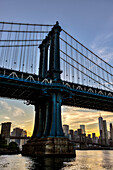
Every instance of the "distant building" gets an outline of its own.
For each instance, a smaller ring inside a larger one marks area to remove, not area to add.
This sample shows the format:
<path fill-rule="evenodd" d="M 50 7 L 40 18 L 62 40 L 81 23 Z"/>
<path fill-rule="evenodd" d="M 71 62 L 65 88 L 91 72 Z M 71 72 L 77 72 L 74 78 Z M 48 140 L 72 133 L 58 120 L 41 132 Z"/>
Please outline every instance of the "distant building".
<path fill-rule="evenodd" d="M 98 143 L 98 137 L 96 137 L 95 133 L 92 133 L 92 142 L 94 143 Z"/>
<path fill-rule="evenodd" d="M 110 140 L 110 131 L 107 131 L 108 135 L 108 140 Z"/>
<path fill-rule="evenodd" d="M 29 139 L 21 139 L 20 142 L 20 147 L 21 149 L 23 144 L 24 145 L 27 141 Z M 27 137 L 27 131 L 25 130 L 23 130 L 21 136 L 22 137 Z"/>
<path fill-rule="evenodd" d="M 7 144 L 9 144 L 10 138 L 10 134 L 11 126 L 11 122 L 5 122 L 7 123 L 2 123 L 1 132 L 1 136 L 5 138 L 7 142 Z"/>
<path fill-rule="evenodd" d="M 106 120 L 103 120 L 103 123 L 104 135 L 105 144 L 108 145 L 108 136 L 107 127 Z"/>
<path fill-rule="evenodd" d="M 98 143 L 98 137 L 95 137 L 95 143 Z"/>
<path fill-rule="evenodd" d="M 63 125 L 63 131 L 65 136 L 68 137 L 69 135 L 69 125 Z"/>
<path fill-rule="evenodd" d="M 82 129 L 82 134 L 85 134 L 85 125 L 80 125 L 80 129 Z"/>
<path fill-rule="evenodd" d="M 17 128 L 13 129 L 13 131 L 11 132 L 11 136 L 18 137 L 27 137 L 27 131 L 24 130 L 19 128 Z M 22 145 L 24 145 L 27 141 L 29 139 L 12 139 L 14 140 L 10 140 L 16 142 L 21 149 Z"/>
<path fill-rule="evenodd" d="M 95 139 L 96 135 L 95 137 L 95 133 L 92 133 L 92 138 Z"/>
<path fill-rule="evenodd" d="M 74 136 L 74 131 L 73 130 L 69 130 L 69 139 L 72 140 Z"/>
<path fill-rule="evenodd" d="M 77 131 L 78 130 L 74 131 L 74 136 L 77 136 Z"/>
<path fill-rule="evenodd" d="M 101 143 L 102 144 L 108 145 L 108 138 L 107 125 L 106 120 L 102 120 L 104 119 L 101 117 L 98 118 L 99 122 L 99 126 L 100 134 L 99 140 Z M 111 128 L 112 128 L 112 127 L 111 126 Z"/>
<path fill-rule="evenodd" d="M 110 125 L 110 138 L 108 138 L 109 140 L 110 146 L 112 146 L 113 148 L 113 127 L 111 122 Z"/>
<path fill-rule="evenodd" d="M 113 127 L 111 122 L 110 124 L 110 140 L 112 140 L 113 142 Z"/>
<path fill-rule="evenodd" d="M 82 135 L 82 129 L 77 129 L 77 135 L 80 136 Z"/>
<path fill-rule="evenodd" d="M 100 137 L 102 139 L 104 139 L 104 133 L 103 122 L 103 118 L 101 116 L 98 118 L 99 124 Z"/>
<path fill-rule="evenodd" d="M 91 139 L 91 134 L 88 134 L 88 138 Z"/>

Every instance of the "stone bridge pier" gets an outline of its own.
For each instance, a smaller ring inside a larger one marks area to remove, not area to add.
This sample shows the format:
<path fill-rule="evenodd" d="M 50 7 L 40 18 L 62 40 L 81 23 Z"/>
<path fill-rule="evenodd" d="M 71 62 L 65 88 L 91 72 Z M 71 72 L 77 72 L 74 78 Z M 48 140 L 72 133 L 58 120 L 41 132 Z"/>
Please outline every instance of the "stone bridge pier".
<path fill-rule="evenodd" d="M 37 156 L 41 155 L 42 156 L 48 156 L 75 157 L 75 151 L 73 147 L 73 145 L 68 139 L 64 137 L 63 128 L 62 130 L 61 112 L 62 96 L 60 92 L 51 92 L 49 97 L 43 98 L 45 97 L 39 97 L 37 101 L 35 103 L 35 122 L 33 134 L 31 138 L 23 147 L 22 154 L 24 155 Z"/>
<path fill-rule="evenodd" d="M 23 150 L 22 151 L 23 155 L 44 155 L 71 156 L 75 156 L 73 145 L 68 139 L 64 137 L 63 128 L 62 130 L 61 112 L 62 98 L 63 96 L 60 89 L 58 91 L 58 88 L 45 89 L 44 90 L 42 86 L 40 90 L 44 92 L 39 96 L 37 98 L 34 102 L 35 110 L 36 114 L 35 121 L 34 131 L 30 141 L 26 144 L 23 146 Z M 40 49 L 40 55 L 39 74 L 39 78 L 42 79 L 52 79 L 54 83 L 59 83 L 61 82 L 60 75 L 62 72 L 60 69 L 60 62 L 59 41 L 59 37 L 61 29 L 57 21 L 56 24 L 49 33 L 47 37 L 43 40 L 39 47 Z M 50 53 L 49 51 L 50 56 L 48 56 L 48 49 L 50 46 Z M 49 64 L 49 69 L 48 66 L 48 62 Z"/>

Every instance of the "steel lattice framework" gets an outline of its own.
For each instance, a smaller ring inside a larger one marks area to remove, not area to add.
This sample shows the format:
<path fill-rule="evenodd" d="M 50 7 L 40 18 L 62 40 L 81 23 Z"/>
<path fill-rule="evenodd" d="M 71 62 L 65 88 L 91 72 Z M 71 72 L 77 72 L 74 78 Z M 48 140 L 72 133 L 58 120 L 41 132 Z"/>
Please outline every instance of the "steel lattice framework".
<path fill-rule="evenodd" d="M 32 103 L 36 101 L 37 95 L 50 95 L 50 90 L 61 89 L 63 94 L 62 105 L 66 105 L 82 107 L 95 109 L 112 111 L 113 93 L 113 78 L 112 71 L 113 67 L 108 63 L 95 54 L 73 37 L 64 30 L 56 23 L 56 25 L 40 24 L 11 23 L 7 22 L 0 22 L 0 89 L 0 93 L 1 97 L 7 97 L 26 100 Z M 55 33 L 54 29 L 55 30 L 58 25 L 58 29 Z"/>

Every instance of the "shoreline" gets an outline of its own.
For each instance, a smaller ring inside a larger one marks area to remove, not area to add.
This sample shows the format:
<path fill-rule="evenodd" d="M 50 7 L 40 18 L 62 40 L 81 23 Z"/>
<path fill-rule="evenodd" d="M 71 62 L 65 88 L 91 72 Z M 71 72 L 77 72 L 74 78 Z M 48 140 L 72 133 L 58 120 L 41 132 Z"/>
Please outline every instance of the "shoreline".
<path fill-rule="evenodd" d="M 20 151 L 14 150 L 10 150 L 5 148 L 0 148 L 0 155 L 7 155 L 20 154 L 22 152 Z"/>
<path fill-rule="evenodd" d="M 22 152 L 20 151 L 4 151 L 6 152 L 1 151 L 1 148 L 0 150 L 0 156 L 5 155 L 14 155 L 21 154 L 22 156 Z M 112 149 L 103 148 L 105 149 L 75 149 L 78 151 L 93 151 L 91 150 L 96 151 L 100 150 L 101 151 L 107 150 L 111 151 L 109 150 L 113 151 L 113 147 Z"/>

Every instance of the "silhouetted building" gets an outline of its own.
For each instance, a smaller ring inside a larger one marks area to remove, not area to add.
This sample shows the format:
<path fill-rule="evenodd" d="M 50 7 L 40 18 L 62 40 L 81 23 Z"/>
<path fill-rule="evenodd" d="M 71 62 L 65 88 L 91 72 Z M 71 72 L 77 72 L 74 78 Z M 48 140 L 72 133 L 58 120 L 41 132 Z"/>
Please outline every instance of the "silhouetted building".
<path fill-rule="evenodd" d="M 20 147 L 21 149 L 23 144 L 24 145 L 27 141 L 29 139 L 21 139 L 20 142 Z M 27 131 L 25 130 L 23 130 L 21 134 L 21 137 L 27 137 Z"/>
<path fill-rule="evenodd" d="M 77 131 L 74 131 L 74 136 L 77 136 Z"/>
<path fill-rule="evenodd" d="M 96 137 L 95 133 L 92 133 L 92 142 L 94 143 L 98 143 L 98 137 Z"/>
<path fill-rule="evenodd" d="M 14 131 L 12 133 L 11 131 L 11 136 L 20 137 L 21 137 L 23 129 L 17 128 L 16 128 L 12 130 Z M 15 141 L 20 147 L 20 139 L 16 139 L 12 140 Z"/>
<path fill-rule="evenodd" d="M 91 134 L 88 134 L 88 138 L 91 139 Z"/>
<path fill-rule="evenodd" d="M 92 138 L 94 139 L 96 137 L 94 132 L 93 134 L 92 132 Z"/>
<path fill-rule="evenodd" d="M 108 135 L 108 140 L 110 140 L 110 131 L 107 131 Z"/>
<path fill-rule="evenodd" d="M 109 142 L 111 147 L 112 146 L 113 148 L 113 127 L 111 122 L 110 124 L 110 137 Z"/>
<path fill-rule="evenodd" d="M 1 132 L 1 136 L 5 138 L 7 140 L 7 144 L 9 144 L 10 138 L 10 134 L 11 126 L 11 122 L 5 122 L 7 123 L 2 123 Z"/>
<path fill-rule="evenodd" d="M 80 125 L 80 129 L 82 129 L 82 134 L 85 134 L 85 125 Z"/>
<path fill-rule="evenodd" d="M 77 129 L 77 135 L 80 136 L 82 135 L 82 129 Z"/>
<path fill-rule="evenodd" d="M 108 138 L 107 127 L 106 120 L 103 120 L 103 123 L 104 135 L 105 144 L 108 145 Z"/>
<path fill-rule="evenodd" d="M 113 140 L 113 130 L 112 123 L 110 123 L 110 140 Z"/>
<path fill-rule="evenodd" d="M 100 139 L 104 139 L 104 133 L 103 122 L 103 118 L 101 116 L 98 118 L 99 122 L 99 127 L 100 135 Z"/>
<path fill-rule="evenodd" d="M 69 135 L 69 125 L 63 125 L 63 131 L 65 136 L 68 137 Z"/>

